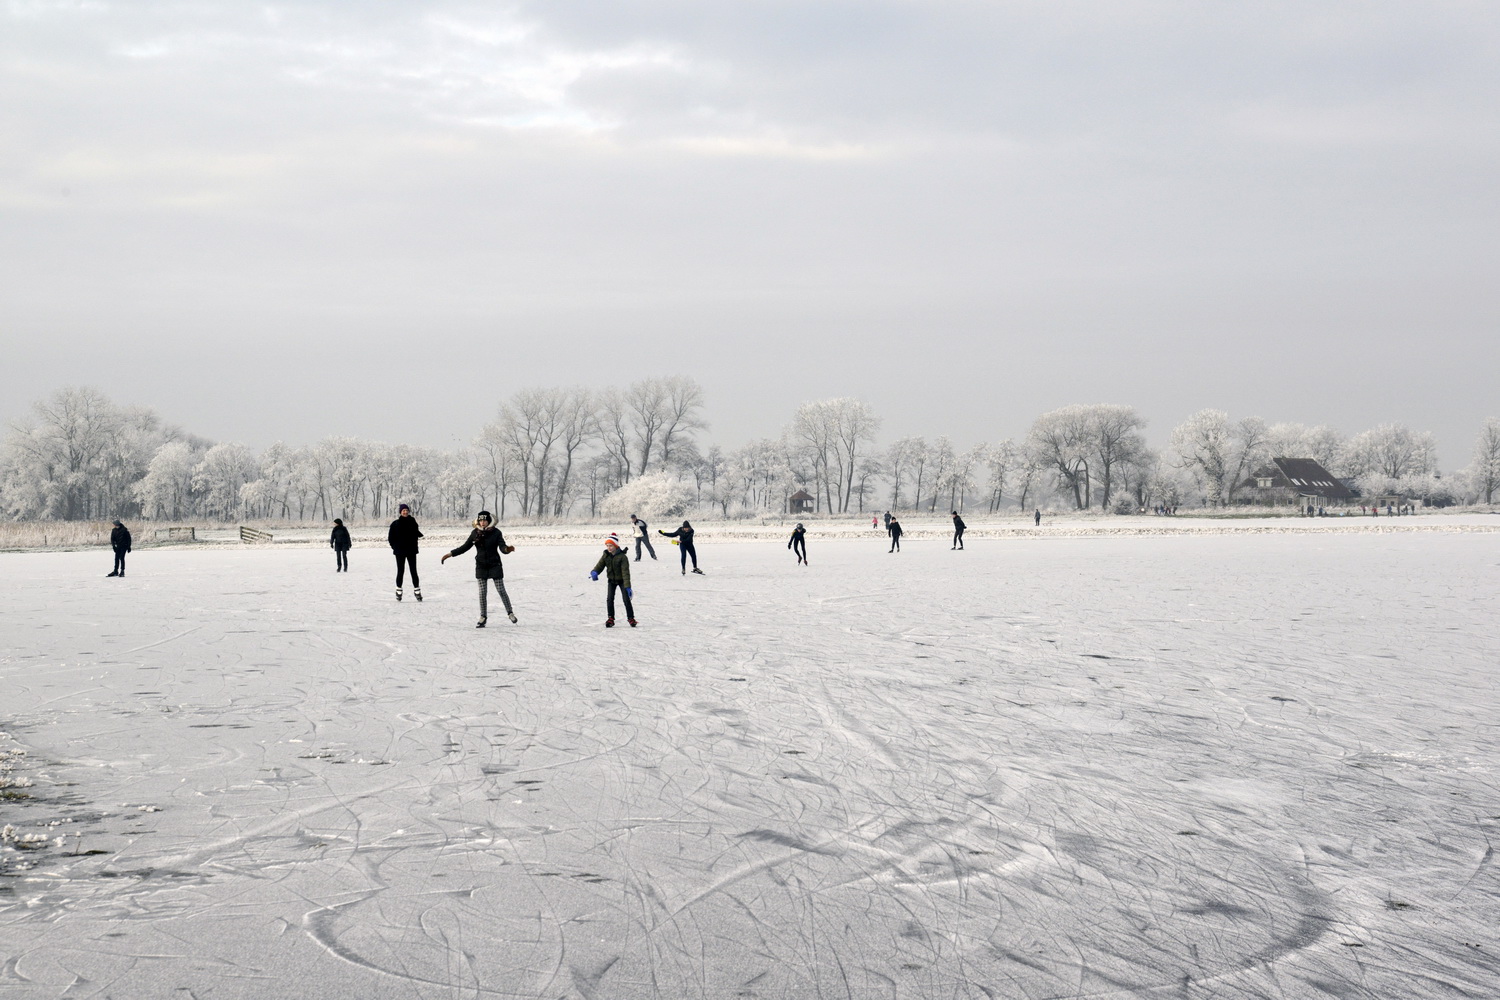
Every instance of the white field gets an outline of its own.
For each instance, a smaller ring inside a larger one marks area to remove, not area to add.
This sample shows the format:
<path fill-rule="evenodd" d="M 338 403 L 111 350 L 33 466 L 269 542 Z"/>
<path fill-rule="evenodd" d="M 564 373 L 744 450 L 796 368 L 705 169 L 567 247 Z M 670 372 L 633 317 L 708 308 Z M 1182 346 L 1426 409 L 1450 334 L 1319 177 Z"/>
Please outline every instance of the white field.
<path fill-rule="evenodd" d="M 341 576 L 327 550 L 202 548 L 135 552 L 124 580 L 108 580 L 109 552 L 0 555 L 0 779 L 0 819 L 0 998 L 632 998 L 1500 997 L 1500 787 L 1500 533 L 1327 533 L 977 539 L 961 554 L 928 540 L 889 556 L 884 541 L 810 541 L 812 568 L 796 567 L 781 541 L 700 543 L 706 577 L 683 576 L 668 562 L 637 564 L 639 629 L 602 629 L 604 585 L 586 580 L 596 546 L 523 545 L 506 563 L 520 624 L 505 622 L 492 596 L 490 629 L 476 631 L 471 556 L 439 568 L 435 545 L 421 555 L 426 603 L 394 603 L 389 553 L 359 547 Z"/>

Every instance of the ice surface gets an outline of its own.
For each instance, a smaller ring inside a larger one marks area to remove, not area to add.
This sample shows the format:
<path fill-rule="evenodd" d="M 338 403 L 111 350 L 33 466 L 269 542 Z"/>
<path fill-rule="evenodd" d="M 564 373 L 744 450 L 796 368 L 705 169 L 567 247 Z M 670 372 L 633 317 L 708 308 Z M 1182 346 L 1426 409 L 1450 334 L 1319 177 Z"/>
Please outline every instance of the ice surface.
<path fill-rule="evenodd" d="M 0 827 L 0 997 L 672 997 L 1500 997 L 1497 752 L 1500 741 L 1500 534 L 1292 534 L 978 540 L 958 554 L 941 541 L 809 541 L 811 568 L 800 569 L 780 542 L 699 542 L 706 577 L 682 576 L 668 560 L 634 564 L 640 629 L 603 629 L 603 585 L 587 581 L 595 546 L 522 546 L 506 563 L 519 621 L 476 631 L 472 562 L 421 556 L 426 603 L 395 603 L 389 554 L 357 547 L 348 575 L 334 575 L 332 553 L 301 549 L 137 551 L 124 580 L 107 580 L 108 552 L 0 556 Z"/>

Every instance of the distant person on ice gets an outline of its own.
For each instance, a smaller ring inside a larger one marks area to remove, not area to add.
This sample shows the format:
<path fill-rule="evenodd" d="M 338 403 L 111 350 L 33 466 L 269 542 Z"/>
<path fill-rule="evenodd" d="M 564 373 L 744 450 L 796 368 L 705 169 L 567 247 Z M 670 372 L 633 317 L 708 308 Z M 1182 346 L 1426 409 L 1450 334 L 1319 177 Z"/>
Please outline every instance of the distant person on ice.
<path fill-rule="evenodd" d="M 796 554 L 798 563 L 807 566 L 807 561 L 805 539 L 805 529 L 802 523 L 797 523 L 787 546 Z"/>
<path fill-rule="evenodd" d="M 336 572 L 347 572 L 348 568 L 347 553 L 352 546 L 350 534 L 341 519 L 335 517 L 330 539 L 330 545 L 336 554 Z"/>
<path fill-rule="evenodd" d="M 887 525 L 887 529 L 891 539 L 891 547 L 889 552 L 895 552 L 900 550 L 900 540 L 903 533 L 902 527 L 897 516 L 891 516 Z"/>
<path fill-rule="evenodd" d="M 694 530 L 688 521 L 684 520 L 680 528 L 673 532 L 658 531 L 661 536 L 678 539 L 681 557 L 682 574 L 686 576 L 688 560 L 690 556 L 693 564 L 693 573 L 703 575 L 697 564 L 696 552 L 693 540 Z"/>
<path fill-rule="evenodd" d="M 117 519 L 112 522 L 114 526 L 111 532 L 110 541 L 114 554 L 114 567 L 112 571 L 107 577 L 123 577 L 125 573 L 125 557 L 132 547 L 132 539 L 129 530 Z"/>
<path fill-rule="evenodd" d="M 889 530 L 889 526 L 892 519 L 892 515 L 890 511 L 886 511 L 883 516 L 885 525 L 887 530 Z"/>
<path fill-rule="evenodd" d="M 962 537 L 966 529 L 966 526 L 958 511 L 952 511 L 952 516 L 954 527 L 954 535 L 952 549 L 962 550 L 964 547 Z"/>
<path fill-rule="evenodd" d="M 607 585 L 606 609 L 608 615 L 604 626 L 611 629 L 615 624 L 615 594 L 617 589 L 622 591 L 628 625 L 637 627 L 632 604 L 632 590 L 630 578 L 630 557 L 620 546 L 618 536 L 612 533 L 605 540 L 604 552 L 589 575 L 591 580 L 597 581 L 601 572 L 606 573 Z"/>
<path fill-rule="evenodd" d="M 1035 511 L 1035 525 L 1039 527 L 1041 522 L 1041 513 L 1039 507 Z"/>
<path fill-rule="evenodd" d="M 388 541 L 396 559 L 396 600 L 402 601 L 405 569 L 409 564 L 415 599 L 421 603 L 422 597 L 416 562 L 420 538 L 424 537 L 411 513 L 410 506 L 404 503 L 399 506 L 398 518 L 391 523 L 388 533 Z"/>
<path fill-rule="evenodd" d="M 633 526 L 635 543 L 635 561 L 641 561 L 641 551 L 643 546 L 655 562 L 657 558 L 647 533 L 648 523 L 640 519 L 635 515 L 631 515 L 631 521 Z"/>
<path fill-rule="evenodd" d="M 475 628 L 485 628 L 487 620 L 487 597 L 489 584 L 492 580 L 510 621 L 516 623 L 517 619 L 504 584 L 501 554 L 513 553 L 514 547 L 506 544 L 501 531 L 492 525 L 492 515 L 487 511 L 480 511 L 476 517 L 470 534 L 462 545 L 442 556 L 440 564 L 473 548 L 476 552 L 475 571 L 479 594 L 479 617 Z"/>

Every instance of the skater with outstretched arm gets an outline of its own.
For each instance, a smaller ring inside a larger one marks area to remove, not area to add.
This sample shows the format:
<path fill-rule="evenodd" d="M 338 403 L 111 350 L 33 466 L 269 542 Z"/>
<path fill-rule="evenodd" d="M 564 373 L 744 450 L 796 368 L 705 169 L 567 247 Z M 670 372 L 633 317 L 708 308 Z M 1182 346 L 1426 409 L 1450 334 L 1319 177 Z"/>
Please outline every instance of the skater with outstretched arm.
<path fill-rule="evenodd" d="M 489 584 L 492 580 L 512 624 L 517 622 L 505 585 L 501 555 L 513 552 L 515 547 L 506 545 L 502 532 L 492 525 L 492 515 L 487 511 L 481 511 L 476 517 L 470 534 L 462 545 L 442 556 L 440 564 L 473 548 L 476 552 L 475 571 L 479 595 L 479 617 L 475 628 L 485 628 L 487 620 L 487 597 Z"/>
<path fill-rule="evenodd" d="M 398 517 L 390 526 L 388 533 L 388 542 L 395 556 L 397 568 L 396 577 L 396 600 L 402 601 L 405 569 L 409 566 L 415 599 L 421 603 L 422 597 L 416 562 L 420 538 L 424 537 L 407 504 L 403 503 L 399 507 Z"/>
<path fill-rule="evenodd" d="M 888 523 L 887 527 L 891 540 L 891 547 L 888 551 L 893 553 L 900 550 L 900 540 L 903 533 L 903 530 L 898 517 L 893 515 Z"/>
<path fill-rule="evenodd" d="M 618 535 L 613 533 L 605 538 L 604 552 L 589 575 L 591 580 L 597 581 L 601 572 L 606 573 L 607 585 L 606 610 L 608 615 L 604 626 L 611 629 L 615 624 L 615 596 L 617 589 L 622 591 L 628 625 L 637 627 L 632 604 L 632 591 L 630 575 L 630 556 L 620 546 Z"/>
<path fill-rule="evenodd" d="M 662 536 L 677 539 L 681 554 L 682 575 L 687 575 L 687 564 L 690 556 L 693 564 L 692 573 L 703 575 L 698 566 L 695 547 L 693 542 L 694 530 L 688 521 L 684 520 L 680 528 L 670 533 L 663 531 L 657 532 Z"/>
<path fill-rule="evenodd" d="M 131 551 L 132 545 L 131 533 L 117 518 L 113 523 L 110 540 L 114 555 L 114 567 L 112 571 L 107 577 L 123 577 L 125 573 L 125 555 Z"/>
<path fill-rule="evenodd" d="M 797 555 L 797 563 L 807 566 L 807 560 L 805 538 L 806 533 L 803 524 L 797 522 L 787 546 Z"/>
<path fill-rule="evenodd" d="M 340 518 L 335 518 L 330 538 L 330 545 L 336 555 L 336 572 L 348 572 L 348 562 L 347 553 L 352 546 L 351 538 L 348 530 Z"/>
<path fill-rule="evenodd" d="M 954 527 L 954 533 L 952 549 L 962 550 L 964 547 L 962 537 L 966 529 L 966 526 L 958 511 L 952 511 L 952 516 Z"/>

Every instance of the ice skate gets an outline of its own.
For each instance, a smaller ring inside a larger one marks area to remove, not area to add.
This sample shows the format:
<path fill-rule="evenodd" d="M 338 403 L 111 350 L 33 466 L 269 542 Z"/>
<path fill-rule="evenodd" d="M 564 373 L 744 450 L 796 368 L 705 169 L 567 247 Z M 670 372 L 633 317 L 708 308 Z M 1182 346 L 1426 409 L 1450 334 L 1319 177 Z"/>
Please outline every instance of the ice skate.
<path fill-rule="evenodd" d="M 513 613 L 508 613 L 508 617 L 510 622 L 514 624 L 518 622 L 517 616 Z"/>
<path fill-rule="evenodd" d="M 704 575 L 702 570 L 696 567 L 691 571 L 695 574 Z"/>
<path fill-rule="evenodd" d="M 397 588 L 395 592 L 395 596 L 397 601 L 399 602 L 403 600 L 403 591 L 401 588 Z"/>
<path fill-rule="evenodd" d="M 475 626 L 477 628 L 486 628 L 487 618 L 481 617 L 477 622 Z"/>
<path fill-rule="evenodd" d="M 637 621 L 633 618 L 626 619 L 630 627 L 637 627 Z"/>
<path fill-rule="evenodd" d="M 420 602 L 423 600 L 422 594 L 419 588 L 414 588 L 414 596 L 417 601 Z"/>
<path fill-rule="evenodd" d="M 611 628 L 615 626 L 615 619 L 612 617 L 608 617 L 605 623 L 605 628 Z"/>
<path fill-rule="evenodd" d="M 112 572 L 109 574 L 107 574 L 106 578 L 118 577 L 120 574 L 116 572 Z"/>

